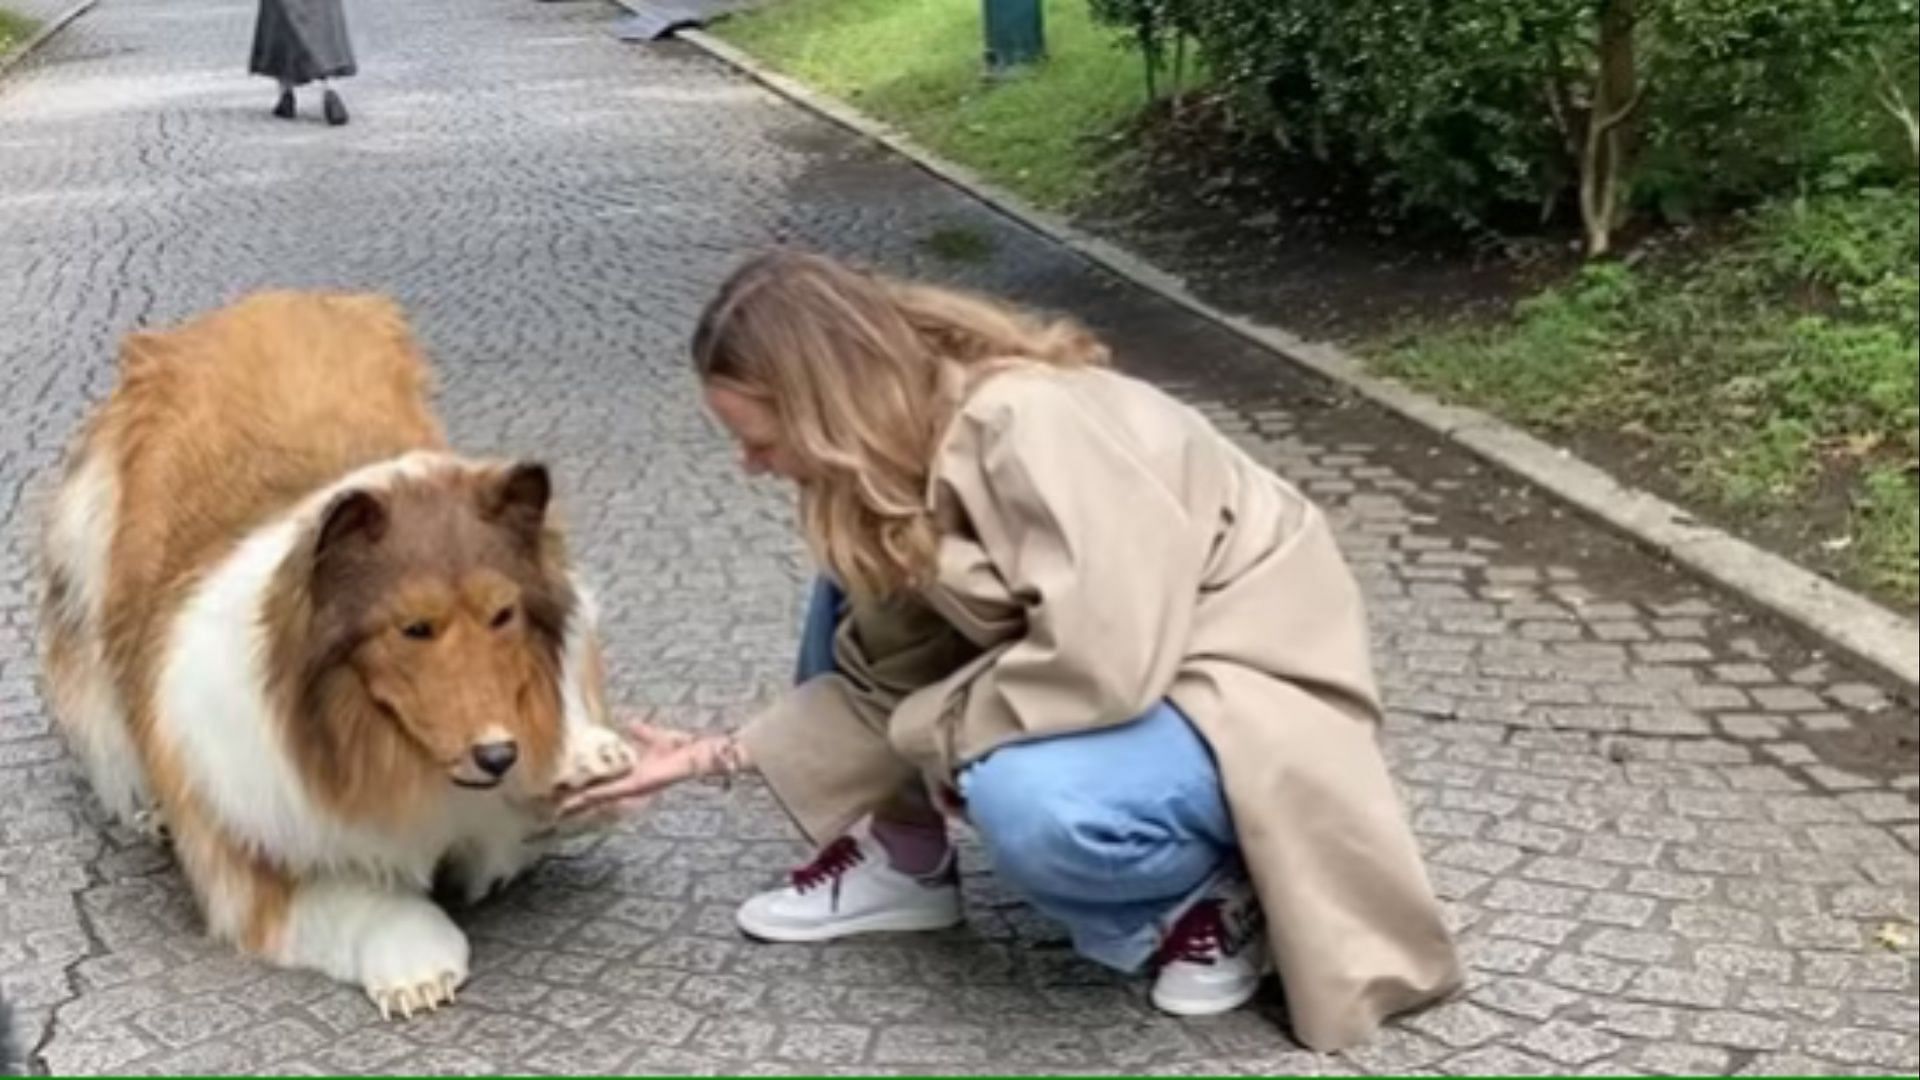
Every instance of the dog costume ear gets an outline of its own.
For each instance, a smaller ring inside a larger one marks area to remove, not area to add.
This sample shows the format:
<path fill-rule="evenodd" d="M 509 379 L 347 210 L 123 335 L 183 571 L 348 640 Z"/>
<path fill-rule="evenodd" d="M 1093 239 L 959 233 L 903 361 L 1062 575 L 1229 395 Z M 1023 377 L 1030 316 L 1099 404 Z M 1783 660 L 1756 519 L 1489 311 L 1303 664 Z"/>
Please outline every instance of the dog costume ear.
<path fill-rule="evenodd" d="M 500 473 L 482 490 L 482 513 L 485 518 L 510 530 L 529 543 L 537 543 L 543 530 L 552 493 L 551 479 L 546 466 L 536 462 L 519 462 Z"/>
<path fill-rule="evenodd" d="M 378 543 L 385 534 L 389 523 L 389 516 L 385 503 L 372 492 L 355 489 L 336 495 L 324 511 L 315 542 L 315 558 L 319 559 L 351 542 Z"/>

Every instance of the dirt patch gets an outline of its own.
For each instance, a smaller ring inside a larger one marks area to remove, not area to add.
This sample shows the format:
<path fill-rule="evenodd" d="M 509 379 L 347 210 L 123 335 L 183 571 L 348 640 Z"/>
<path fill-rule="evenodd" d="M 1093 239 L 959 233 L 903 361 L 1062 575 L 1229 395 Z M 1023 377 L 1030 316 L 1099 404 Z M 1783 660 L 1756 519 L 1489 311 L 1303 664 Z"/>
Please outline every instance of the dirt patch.
<path fill-rule="evenodd" d="M 1122 239 L 1150 259 L 1179 272 L 1218 306 L 1256 315 L 1304 336 L 1351 344 L 1405 323 L 1466 315 L 1498 315 L 1525 294 L 1566 274 L 1578 264 L 1577 253 L 1560 240 L 1514 243 L 1486 234 L 1473 235 L 1443 220 L 1409 223 L 1389 220 L 1375 194 L 1346 185 L 1333 175 L 1284 158 L 1270 143 L 1233 134 L 1218 104 L 1203 99 L 1175 110 L 1167 106 L 1146 115 L 1128 134 L 1129 149 L 1111 163 L 1107 184 L 1085 202 L 1076 216 L 1084 227 Z"/>
<path fill-rule="evenodd" d="M 1764 515 L 1727 511 L 1699 503 L 1666 463 L 1661 446 L 1649 439 L 1616 430 L 1578 428 L 1566 431 L 1541 433 L 1546 438 L 1604 469 L 1626 485 L 1646 490 L 1687 508 L 1698 520 L 1730 531 L 1829 580 L 1840 580 L 1847 565 L 1843 556 L 1853 524 L 1853 493 L 1858 490 L 1859 463 L 1832 462 L 1825 465 L 1789 514 Z M 1912 614 L 1891 591 L 1855 584 L 1866 595 L 1895 610 Z"/>

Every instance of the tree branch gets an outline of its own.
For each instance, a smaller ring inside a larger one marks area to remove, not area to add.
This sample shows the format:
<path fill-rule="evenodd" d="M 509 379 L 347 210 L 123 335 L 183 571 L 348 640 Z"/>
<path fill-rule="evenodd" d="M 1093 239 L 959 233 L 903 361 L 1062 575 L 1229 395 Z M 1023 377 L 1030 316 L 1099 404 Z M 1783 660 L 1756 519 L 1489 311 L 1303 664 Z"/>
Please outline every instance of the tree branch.
<path fill-rule="evenodd" d="M 1557 77 L 1549 77 L 1545 82 L 1545 99 L 1555 127 L 1561 134 L 1569 153 L 1577 157 L 1580 149 L 1579 139 L 1574 130 L 1572 119 L 1573 106 L 1566 88 Z"/>
<path fill-rule="evenodd" d="M 1631 99 L 1621 107 L 1610 114 L 1599 119 L 1596 123 L 1595 135 L 1600 136 L 1609 134 L 1628 119 L 1639 107 L 1645 96 L 1645 88 L 1643 86 L 1636 89 Z"/>
<path fill-rule="evenodd" d="M 1904 92 L 1879 49 L 1868 51 L 1881 80 L 1876 94 L 1882 107 L 1901 125 L 1907 136 L 1916 165 L 1920 168 L 1920 114 L 1914 105 L 1908 103 Z"/>

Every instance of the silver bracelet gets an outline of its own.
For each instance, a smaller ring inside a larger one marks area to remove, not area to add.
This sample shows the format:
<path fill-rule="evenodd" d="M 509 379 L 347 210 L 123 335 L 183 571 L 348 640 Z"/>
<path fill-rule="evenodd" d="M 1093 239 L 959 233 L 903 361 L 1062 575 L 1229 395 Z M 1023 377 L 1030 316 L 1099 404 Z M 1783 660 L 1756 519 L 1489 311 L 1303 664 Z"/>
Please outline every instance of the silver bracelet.
<path fill-rule="evenodd" d="M 720 737 L 706 778 L 723 791 L 731 791 L 735 777 L 746 768 L 744 748 L 740 745 L 738 732 L 730 732 Z"/>

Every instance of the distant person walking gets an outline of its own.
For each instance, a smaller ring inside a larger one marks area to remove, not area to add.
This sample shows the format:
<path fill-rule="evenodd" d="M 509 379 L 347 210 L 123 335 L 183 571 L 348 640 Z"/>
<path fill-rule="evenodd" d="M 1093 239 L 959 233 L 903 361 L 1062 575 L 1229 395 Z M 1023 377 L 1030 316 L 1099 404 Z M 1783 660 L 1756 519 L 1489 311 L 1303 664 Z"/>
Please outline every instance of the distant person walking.
<path fill-rule="evenodd" d="M 251 73 L 277 79 L 281 90 L 273 115 L 287 120 L 296 117 L 295 89 L 317 80 L 323 84 L 322 114 L 330 125 L 339 126 L 348 123 L 348 110 L 328 80 L 353 76 L 357 70 L 341 0 L 260 0 L 251 59 Z"/>

